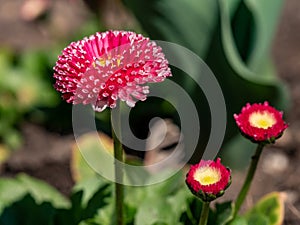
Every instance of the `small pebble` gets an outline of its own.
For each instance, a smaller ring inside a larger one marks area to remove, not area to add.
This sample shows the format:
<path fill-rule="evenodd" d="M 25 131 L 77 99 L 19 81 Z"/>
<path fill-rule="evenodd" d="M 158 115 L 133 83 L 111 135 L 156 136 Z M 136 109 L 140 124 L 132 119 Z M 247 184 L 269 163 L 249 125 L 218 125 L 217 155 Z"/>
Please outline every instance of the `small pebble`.
<path fill-rule="evenodd" d="M 275 175 L 276 177 L 276 173 L 280 173 L 286 171 L 288 167 L 289 163 L 289 159 L 288 158 L 285 154 L 273 152 L 264 157 L 262 164 L 262 168 L 263 170 L 266 174 Z M 272 150 L 271 148 L 270 150 Z"/>

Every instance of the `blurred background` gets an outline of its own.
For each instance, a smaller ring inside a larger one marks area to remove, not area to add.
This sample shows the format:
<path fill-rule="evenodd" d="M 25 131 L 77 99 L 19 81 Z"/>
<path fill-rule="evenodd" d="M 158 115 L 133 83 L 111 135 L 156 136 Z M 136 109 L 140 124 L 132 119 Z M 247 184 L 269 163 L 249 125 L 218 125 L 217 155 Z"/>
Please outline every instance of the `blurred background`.
<path fill-rule="evenodd" d="M 296 0 L 271 0 L 267 1 L 247 0 L 210 0 L 96 0 L 0 0 L 0 176 L 11 177 L 20 172 L 24 172 L 48 182 L 64 194 L 68 195 L 75 181 L 71 169 L 72 148 L 75 144 L 72 132 L 72 106 L 63 102 L 58 93 L 54 90 L 53 67 L 62 49 L 70 43 L 97 32 L 109 29 L 132 30 L 141 33 L 155 40 L 165 40 L 183 45 L 199 55 L 209 66 L 216 76 L 223 90 L 228 114 L 228 126 L 221 154 L 226 164 L 235 169 L 236 175 L 227 197 L 231 197 L 242 182 L 241 177 L 254 147 L 239 136 L 233 121 L 232 113 L 237 113 L 246 102 L 260 102 L 267 100 L 274 106 L 285 112 L 285 119 L 291 125 L 279 142 L 269 147 L 264 153 L 260 164 L 261 169 L 257 175 L 248 200 L 249 206 L 260 196 L 273 190 L 286 192 L 287 198 L 285 224 L 297 224 L 300 220 L 300 95 L 300 2 Z M 187 91 L 200 111 L 201 135 L 197 150 L 190 162 L 199 160 L 205 148 L 210 132 L 210 113 L 206 99 L 200 88 L 187 76 L 176 68 L 172 68 L 173 79 Z M 142 139 L 148 135 L 148 123 L 153 116 L 159 116 L 170 119 L 176 125 L 181 126 L 175 110 L 166 102 L 156 99 L 150 99 L 144 103 L 138 103 L 132 112 L 134 118 L 131 122 L 134 133 Z M 105 112 L 97 116 L 99 130 L 110 135 L 108 116 Z M 146 158 L 144 154 L 138 154 L 127 148 L 128 153 L 140 158 Z"/>

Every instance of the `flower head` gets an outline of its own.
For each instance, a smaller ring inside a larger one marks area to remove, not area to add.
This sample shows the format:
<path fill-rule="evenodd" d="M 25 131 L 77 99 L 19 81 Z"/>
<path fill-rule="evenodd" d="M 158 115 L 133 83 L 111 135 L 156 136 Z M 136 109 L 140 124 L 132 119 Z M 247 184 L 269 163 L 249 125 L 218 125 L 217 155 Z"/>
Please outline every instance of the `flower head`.
<path fill-rule="evenodd" d="M 102 111 L 107 107 L 114 108 L 118 99 L 125 101 L 129 106 L 133 107 L 138 100 L 144 101 L 149 91 L 145 83 L 152 82 L 162 82 L 166 77 L 171 76 L 170 69 L 161 48 L 147 38 L 133 32 L 123 31 L 109 31 L 101 33 L 97 33 L 77 42 L 73 42 L 62 51 L 54 68 L 54 77 L 56 80 L 55 86 L 56 90 L 62 93 L 62 97 L 69 103 L 78 104 L 91 104 L 96 111 Z"/>
<path fill-rule="evenodd" d="M 186 177 L 186 183 L 192 192 L 194 194 L 198 197 L 205 201 L 211 201 L 220 196 L 224 194 L 224 192 L 231 182 L 231 174 L 230 170 L 221 164 L 220 157 L 216 161 L 208 160 L 206 161 L 201 159 L 200 163 L 191 166 L 189 171 Z"/>
<path fill-rule="evenodd" d="M 267 101 L 262 104 L 260 103 L 256 103 L 252 105 L 248 103 L 242 110 L 240 114 L 235 114 L 234 117 L 237 124 L 242 134 L 254 142 L 261 142 L 272 143 L 283 134 L 283 132 L 288 126 L 282 118 L 283 113 L 270 106 Z"/>

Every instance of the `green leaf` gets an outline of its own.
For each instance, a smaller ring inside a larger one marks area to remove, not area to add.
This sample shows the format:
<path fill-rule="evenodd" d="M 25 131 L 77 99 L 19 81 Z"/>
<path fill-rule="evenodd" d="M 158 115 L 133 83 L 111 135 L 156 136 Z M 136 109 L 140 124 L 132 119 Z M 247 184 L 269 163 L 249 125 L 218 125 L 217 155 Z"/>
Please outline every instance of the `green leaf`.
<path fill-rule="evenodd" d="M 145 192 L 145 195 L 140 194 L 141 197 L 144 196 L 139 202 L 137 206 L 137 212 L 135 218 L 135 225 L 139 225 L 141 224 L 145 225 L 162 224 L 182 224 L 179 222 L 182 214 L 186 211 L 187 207 L 186 201 L 191 195 L 189 191 L 185 185 L 182 173 L 178 173 L 166 181 L 161 183 L 145 187 L 141 187 L 141 190 Z"/>
<path fill-rule="evenodd" d="M 111 138 L 103 133 L 88 133 L 78 138 L 74 144 L 72 149 L 71 162 L 71 170 L 72 176 L 76 182 L 86 179 L 92 178 L 99 175 L 109 178 L 114 177 L 114 169 L 113 146 L 113 142 Z M 137 170 L 135 169 L 125 170 L 129 168 L 125 168 L 124 173 L 124 183 L 135 183 L 134 180 L 142 178 L 146 180 L 149 176 L 149 173 L 142 167 L 142 163 L 141 161 L 130 159 L 128 161 L 124 155 L 125 163 L 138 166 L 141 166 L 141 168 Z"/>
<path fill-rule="evenodd" d="M 220 204 L 216 204 L 216 220 L 215 224 L 218 225 L 226 225 L 229 221 L 233 219 L 234 207 L 235 207 L 233 202 L 227 202 Z"/>
<path fill-rule="evenodd" d="M 113 145 L 112 141 L 109 137 L 102 133 L 88 133 L 76 139 L 78 140 L 73 144 L 71 163 L 71 169 L 72 175 L 75 181 L 79 181 L 95 177 L 98 171 L 101 175 L 102 171 L 107 177 L 112 177 L 114 173 L 113 153 Z M 102 169 L 105 168 L 105 170 Z"/>
<path fill-rule="evenodd" d="M 269 27 L 270 31 L 261 33 L 256 29 L 260 30 L 261 24 L 256 22 L 254 27 L 247 30 L 242 30 L 241 26 L 235 27 L 232 17 L 236 19 L 249 15 L 256 21 L 256 9 L 261 13 L 269 11 L 270 17 L 264 17 L 264 20 L 272 20 L 275 25 L 274 18 L 278 17 L 281 0 L 271 1 L 265 1 L 269 3 L 261 3 L 262 1 L 255 0 L 256 4 L 255 10 L 247 6 L 245 1 L 235 1 L 236 6 L 232 7 L 232 1 L 219 0 L 220 20 L 220 30 L 216 32 L 216 36 L 212 43 L 212 47 L 207 59 L 209 65 L 217 77 L 224 94 L 229 117 L 228 118 L 229 126 L 234 126 L 233 114 L 239 112 L 242 106 L 247 102 L 261 102 L 267 100 L 277 107 L 282 108 L 287 107 L 287 102 L 286 87 L 279 81 L 277 77 L 269 56 L 269 43 L 273 36 L 274 30 L 274 26 Z M 246 59 L 242 58 L 237 46 L 239 36 L 234 37 L 233 31 L 238 32 L 243 32 L 250 36 L 255 36 L 254 40 L 242 49 L 249 52 L 248 56 L 254 63 L 248 64 Z M 258 47 L 264 49 L 264 54 L 254 54 L 256 58 L 250 55 L 251 49 L 249 48 L 257 49 Z M 270 12 L 267 7 L 274 4 L 278 9 Z M 239 16 L 239 10 L 247 11 L 247 15 Z M 228 129 L 231 134 L 237 133 L 237 129 Z M 254 61 L 260 62 L 258 66 Z M 260 43 L 262 39 L 266 41 Z"/>
<path fill-rule="evenodd" d="M 241 135 L 237 135 L 231 139 L 222 149 L 220 153 L 220 157 L 221 157 L 224 164 L 228 165 L 232 169 L 244 169 L 249 163 L 249 161 L 254 152 L 256 145 Z"/>
<path fill-rule="evenodd" d="M 248 225 L 248 222 L 247 221 L 244 217 L 238 216 L 227 225 Z"/>
<path fill-rule="evenodd" d="M 24 174 L 20 174 L 15 179 L 11 178 L 0 178 L 0 213 L 6 207 L 21 199 L 26 195 L 30 195 L 35 200 L 37 204 L 42 204 L 43 202 L 47 202 L 51 203 L 54 207 L 61 208 L 67 208 L 70 204 L 68 200 L 65 197 L 52 187 L 44 182 L 28 176 Z"/>
<path fill-rule="evenodd" d="M 267 225 L 280 225 L 283 223 L 284 215 L 284 196 L 282 193 L 278 192 L 273 192 L 271 193 L 270 193 L 265 196 L 255 204 L 255 206 L 246 213 L 246 217 L 247 217 L 250 225 L 251 220 L 252 221 L 258 220 L 257 215 L 262 215 L 259 217 L 263 217 L 267 220 Z M 251 225 L 255 225 L 254 221 Z"/>
<path fill-rule="evenodd" d="M 25 188 L 27 192 L 33 196 L 33 197 L 37 202 L 38 203 L 47 202 L 51 203 L 54 207 L 59 208 L 66 208 L 70 206 L 70 202 L 59 192 L 51 186 L 44 182 L 40 180 L 31 177 L 25 174 L 21 174 L 16 177 L 16 178 L 20 185 Z"/>
<path fill-rule="evenodd" d="M 13 59 L 13 54 L 11 50 L 7 49 L 0 48 L 0 72 L 0 87 L 2 83 L 6 74 L 6 73 L 9 69 L 12 63 Z"/>
<path fill-rule="evenodd" d="M 81 201 L 81 203 L 85 208 L 88 203 L 88 202 L 99 189 L 100 188 L 104 186 L 111 185 L 112 187 L 112 183 L 109 182 L 100 176 L 93 176 L 95 177 L 90 177 L 92 178 L 85 179 L 77 183 L 73 188 L 72 193 L 76 194 L 74 193 L 81 192 L 82 190 L 83 195 Z"/>
<path fill-rule="evenodd" d="M 258 0 L 244 1 L 237 0 L 231 1 L 218 0 L 219 4 L 220 18 L 220 26 L 217 30 L 213 41 L 211 50 L 208 55 L 206 61 L 216 76 L 221 86 L 225 98 L 228 116 L 227 120 L 228 128 L 226 141 L 232 140 L 231 138 L 237 135 L 237 139 L 242 139 L 238 133 L 235 122 L 232 114 L 240 112 L 241 108 L 248 102 L 252 103 L 257 102 L 269 101 L 272 105 L 282 110 L 288 107 L 289 103 L 288 92 L 286 86 L 278 79 L 273 64 L 270 59 L 270 47 L 281 6 L 282 0 L 270 1 L 271 0 L 263 1 Z M 234 154 L 227 153 L 232 147 L 231 143 L 225 142 L 223 147 L 222 155 L 231 158 Z M 252 143 L 240 140 L 244 143 L 240 148 L 251 148 Z M 235 156 L 239 158 L 241 163 L 246 165 L 245 160 L 248 156 Z M 275 10 L 268 10 L 270 6 Z M 249 40 L 243 37 L 248 36 Z M 230 162 L 228 166 L 232 166 Z"/>
<path fill-rule="evenodd" d="M 251 214 L 248 218 L 248 225 L 270 225 L 268 218 L 264 215 L 260 214 Z"/>
<path fill-rule="evenodd" d="M 104 208 L 112 202 L 111 196 L 112 190 L 111 184 L 105 181 L 100 177 L 93 177 L 93 178 L 81 181 L 74 188 L 72 192 L 71 199 L 71 207 L 67 209 L 63 209 L 59 210 L 56 216 L 56 224 L 70 224 L 74 225 L 86 220 L 86 222 L 96 216 L 98 211 Z"/>
<path fill-rule="evenodd" d="M 238 112 L 241 106 L 248 102 L 268 100 L 277 103 L 277 106 L 285 106 L 284 100 L 286 96 L 282 96 L 283 89 L 276 76 L 275 72 L 272 68 L 269 55 L 271 41 L 275 30 L 275 27 L 281 6 L 282 0 L 271 1 L 269 0 L 263 2 L 258 0 L 240 1 L 235 1 L 236 7 L 232 7 L 232 1 L 218 0 L 220 13 L 220 31 L 216 36 L 211 53 L 208 57 L 209 64 L 217 76 L 223 90 L 226 99 L 230 99 L 228 107 L 230 111 L 236 107 L 240 107 L 234 112 Z M 242 34 L 252 37 L 248 44 L 244 44 L 243 51 L 249 52 L 247 56 L 251 62 L 248 63 L 246 58 L 243 59 L 241 50 L 239 51 L 238 43 L 244 39 Z M 242 24 L 245 26 L 249 25 L 247 30 L 236 22 L 248 16 L 248 20 L 254 19 L 255 23 L 247 24 Z M 232 86 L 239 95 L 232 96 Z M 234 32 L 240 34 L 240 36 L 234 36 Z M 270 12 L 269 7 L 272 7 L 274 10 Z M 260 49 L 258 54 L 255 50 Z M 241 11 L 248 12 L 242 14 Z"/>
<path fill-rule="evenodd" d="M 242 107 L 248 102 L 262 102 L 266 100 L 276 107 L 282 110 L 289 106 L 288 92 L 286 86 L 277 78 L 275 69 L 270 57 L 270 48 L 282 5 L 283 0 L 213 0 L 209 1 L 201 0 L 154 0 L 150 1 L 124 0 L 125 4 L 134 14 L 144 29 L 152 39 L 174 42 L 188 48 L 202 58 L 208 65 L 216 77 L 221 87 L 225 99 L 228 116 L 227 121 L 228 126 L 225 143 L 238 134 L 232 114 L 239 112 Z M 211 115 L 203 95 L 199 94 L 202 90 L 197 89 L 189 76 L 172 67 L 173 79 L 186 90 L 195 102 L 202 115 Z M 180 52 L 174 52 L 170 57 L 178 58 L 188 66 L 193 71 L 201 71 L 195 65 L 191 65 L 181 56 Z M 200 117 L 202 130 L 207 130 L 211 128 L 210 120 Z M 210 132 L 206 132 L 201 140 L 207 139 Z M 228 144 L 225 149 L 231 148 Z"/>
<path fill-rule="evenodd" d="M 48 202 L 38 203 L 35 200 L 31 195 L 27 194 L 21 199 L 15 202 L 8 207 L 4 209 L 0 216 L 0 224 L 3 225 L 42 225 L 40 224 L 47 225 L 52 225 L 53 220 L 55 212 L 55 210 L 52 205 Z"/>
<path fill-rule="evenodd" d="M 20 58 L 20 62 L 19 64 L 22 69 L 31 73 L 32 74 L 28 75 L 36 78 L 44 77 L 42 75 L 46 73 L 47 73 L 47 68 L 49 65 L 47 57 L 48 52 L 39 50 L 30 50 L 24 52 L 19 56 Z"/>
<path fill-rule="evenodd" d="M 0 224 L 7 225 L 40 225 L 38 224 L 52 225 L 53 220 L 56 213 L 57 207 L 61 210 L 66 210 L 70 206 L 70 202 L 65 197 L 52 187 L 44 182 L 28 176 L 24 174 L 20 174 L 15 178 L 0 178 Z"/>
<path fill-rule="evenodd" d="M 194 196 L 192 195 L 188 196 L 190 197 L 186 197 L 186 207 L 185 211 L 181 214 L 180 220 L 183 224 L 188 225 L 198 225 L 202 209 L 202 201 Z M 216 225 L 216 221 L 217 215 L 215 211 L 210 208 L 208 219 L 208 225 Z"/>
<path fill-rule="evenodd" d="M 98 211 L 96 215 L 93 219 L 88 220 L 89 223 L 87 224 L 97 225 L 99 224 L 104 225 L 114 225 L 116 222 L 116 215 L 115 217 L 114 211 L 115 209 L 114 204 L 110 204 L 104 207 L 99 210 Z M 125 211 L 126 213 L 126 210 Z"/>
<path fill-rule="evenodd" d="M 124 0 L 125 4 L 130 8 L 138 19 L 142 26 L 152 39 L 157 40 L 164 40 L 176 43 L 184 46 L 190 49 L 202 57 L 204 57 L 209 48 L 210 41 L 217 23 L 217 0 L 212 0 L 208 1 L 204 0 L 149 0 L 145 1 L 133 0 Z"/>
<path fill-rule="evenodd" d="M 27 191 L 24 187 L 20 185 L 20 184 L 17 180 L 9 178 L 1 178 L 0 181 L 0 215 L 1 213 L 5 207 L 10 205 L 14 202 L 20 200 L 25 194 L 26 196 Z"/>
<path fill-rule="evenodd" d="M 160 196 L 150 198 L 146 198 L 144 202 L 142 203 L 138 209 L 135 220 L 135 225 L 152 225 L 156 223 L 161 222 L 159 223 L 165 222 L 168 224 L 174 224 L 174 216 L 176 215 L 173 215 L 170 206 L 166 201 L 166 200 L 161 198 Z"/>

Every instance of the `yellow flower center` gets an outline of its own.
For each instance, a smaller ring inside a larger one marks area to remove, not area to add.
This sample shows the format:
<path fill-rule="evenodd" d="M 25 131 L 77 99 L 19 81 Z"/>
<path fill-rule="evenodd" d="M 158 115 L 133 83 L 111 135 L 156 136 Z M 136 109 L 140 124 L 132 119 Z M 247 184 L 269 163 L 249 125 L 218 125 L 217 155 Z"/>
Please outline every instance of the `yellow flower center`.
<path fill-rule="evenodd" d="M 276 122 L 275 118 L 274 118 L 273 114 L 269 113 L 265 111 L 263 112 L 255 112 L 250 115 L 249 120 L 250 124 L 255 127 L 259 128 L 266 129 L 273 126 Z"/>
<path fill-rule="evenodd" d="M 110 54 L 108 54 L 104 56 L 96 59 L 92 64 L 95 68 L 97 65 L 101 67 L 107 66 L 111 64 L 112 67 L 119 66 L 120 66 L 122 59 L 123 58 L 119 55 L 114 56 L 114 60 Z"/>
<path fill-rule="evenodd" d="M 213 184 L 219 181 L 221 178 L 220 172 L 216 169 L 208 166 L 207 167 L 203 167 L 198 169 L 195 173 L 194 175 L 194 179 L 200 183 L 202 185 L 208 185 Z"/>

